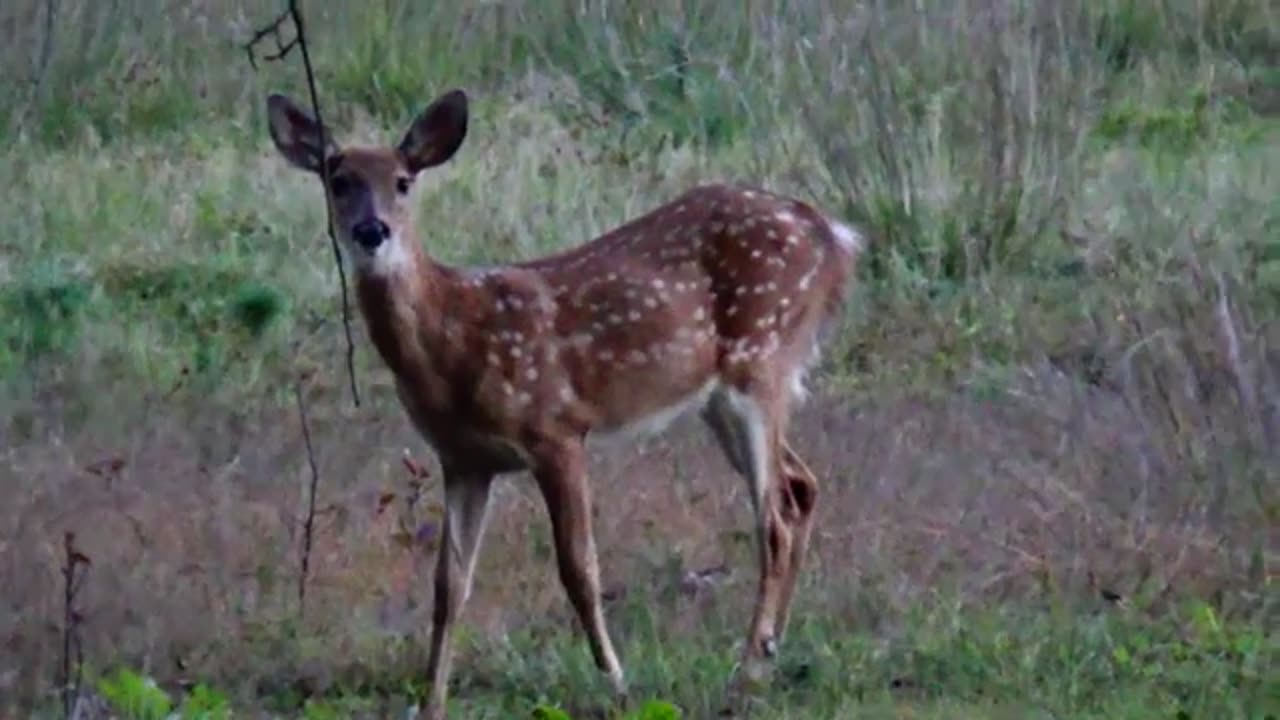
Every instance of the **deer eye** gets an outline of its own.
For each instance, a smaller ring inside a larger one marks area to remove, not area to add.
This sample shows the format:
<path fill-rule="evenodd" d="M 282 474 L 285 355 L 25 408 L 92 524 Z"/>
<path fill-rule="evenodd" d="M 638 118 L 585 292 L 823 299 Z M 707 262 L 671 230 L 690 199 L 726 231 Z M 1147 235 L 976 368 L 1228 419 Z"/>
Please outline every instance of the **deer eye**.
<path fill-rule="evenodd" d="M 350 178 L 344 175 L 331 178 L 331 191 L 335 197 L 341 197 L 347 194 L 351 189 L 352 184 Z"/>
<path fill-rule="evenodd" d="M 410 189 L 412 181 L 409 177 L 400 177 L 396 179 L 396 191 L 401 195 L 407 194 Z"/>

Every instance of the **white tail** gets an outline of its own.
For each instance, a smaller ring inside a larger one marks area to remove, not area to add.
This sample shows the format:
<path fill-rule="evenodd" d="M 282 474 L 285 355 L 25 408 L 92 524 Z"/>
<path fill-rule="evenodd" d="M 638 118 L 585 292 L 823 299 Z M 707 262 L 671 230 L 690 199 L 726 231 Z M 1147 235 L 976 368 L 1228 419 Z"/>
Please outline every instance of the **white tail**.
<path fill-rule="evenodd" d="M 754 665 L 775 654 L 813 522 L 819 482 L 785 440 L 788 412 L 818 351 L 821 328 L 836 315 L 863 239 L 857 232 L 800 202 L 756 189 L 718 185 L 702 186 L 584 245 L 537 260 L 483 269 L 452 268 L 432 260 L 420 244 L 406 198 L 417 173 L 447 161 L 461 145 L 467 130 L 467 96 L 455 89 L 430 104 L 395 147 L 322 151 L 314 118 L 280 95 L 268 98 L 271 133 L 281 153 L 297 166 L 318 174 L 327 156 L 336 227 L 354 267 L 358 304 L 380 355 L 397 379 L 400 399 L 416 426 L 442 459 L 447 510 L 438 564 L 429 675 L 433 690 L 424 717 L 443 717 L 450 658 L 450 630 L 467 596 L 484 526 L 492 478 L 499 473 L 530 469 L 544 495 L 553 528 L 561 579 L 587 633 L 596 662 L 623 693 L 623 673 L 603 620 L 585 446 L 588 437 L 661 423 L 688 409 L 700 410 L 733 467 L 749 484 L 758 530 L 760 582 L 744 657 Z"/>

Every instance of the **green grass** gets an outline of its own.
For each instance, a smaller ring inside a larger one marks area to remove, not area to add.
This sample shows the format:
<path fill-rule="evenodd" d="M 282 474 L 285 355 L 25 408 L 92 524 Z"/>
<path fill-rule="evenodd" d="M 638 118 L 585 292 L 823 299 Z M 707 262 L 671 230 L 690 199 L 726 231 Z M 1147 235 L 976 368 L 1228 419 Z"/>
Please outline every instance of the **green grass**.
<path fill-rule="evenodd" d="M 1189 604 L 1156 620 L 1101 602 L 1091 606 L 1031 608 L 983 608 L 942 601 L 901 611 L 891 627 L 872 634 L 854 620 L 814 617 L 795 625 L 773 682 L 755 700 L 758 716 L 782 718 L 874 718 L 1177 717 L 1262 718 L 1280 711 L 1273 674 L 1278 638 L 1248 618 L 1223 620 L 1204 604 Z M 460 669 L 451 711 L 468 718 L 543 717 L 628 717 L 658 717 L 656 707 L 668 703 L 683 717 L 714 717 L 724 703 L 724 682 L 733 667 L 728 649 L 738 630 L 718 616 L 700 636 L 679 638 L 662 629 L 664 616 L 679 609 L 667 605 L 656 611 L 635 605 L 614 616 L 625 635 L 624 656 L 631 669 L 632 702 L 629 711 L 612 706 L 579 639 L 547 628 L 512 635 L 499 645 L 477 640 L 461 649 L 476 664 Z M 301 705 L 301 718 L 379 717 L 408 708 L 422 689 L 413 676 L 336 682 Z M 148 718 L 144 696 L 153 704 L 172 702 L 134 675 L 118 674 L 146 691 L 123 692 L 117 679 L 106 696 L 125 718 Z M 295 707 L 299 700 L 285 695 L 263 698 L 268 706 Z M 193 695 L 207 705 L 213 691 L 199 687 Z M 573 688 L 573 700 L 563 700 L 564 688 Z"/>
<path fill-rule="evenodd" d="M 863 226 L 875 238 L 820 371 L 820 393 L 796 430 L 826 488 L 815 567 L 776 682 L 760 696 L 760 717 L 1277 717 L 1275 576 L 1280 494 L 1280 14 L 1264 0 L 892 4 L 837 0 L 797 3 L 430 3 L 305 3 L 325 115 L 343 140 L 390 142 L 436 93 L 461 85 L 474 100 L 470 136 L 455 160 L 425 181 L 418 197 L 429 251 L 448 263 L 487 263 L 529 257 L 584 241 L 704 180 L 746 180 L 794 195 Z M 60 588 L 48 549 L 75 528 L 95 562 L 86 590 L 86 653 L 97 695 L 130 714 L 263 709 L 298 717 L 382 716 L 418 698 L 430 596 L 427 563 L 366 514 L 368 495 L 407 496 L 399 455 L 420 451 L 357 321 L 357 371 L 365 405 L 350 407 L 334 270 L 319 187 L 279 159 L 266 134 L 263 100 L 271 90 L 307 97 L 298 58 L 251 68 L 239 43 L 280 9 L 267 1 L 77 3 L 13 0 L 0 7 L 0 333 L 0 581 L 0 714 L 20 716 L 41 705 L 56 681 Z M 689 718 L 715 713 L 751 588 L 744 519 L 715 466 L 695 452 L 633 468 L 630 454 L 598 459 L 594 471 L 605 508 L 638 501 L 618 467 L 654 501 L 606 525 L 605 574 L 633 590 L 609 618 L 640 701 L 670 701 Z M 462 717 L 530 716 L 538 704 L 599 717 L 604 685 L 565 615 L 538 506 L 516 490 L 480 572 L 479 609 L 461 632 L 454 701 Z M 322 471 L 321 559 L 308 617 L 293 608 L 301 490 L 307 477 L 293 390 L 307 398 Z M 739 576 L 694 611 L 672 599 L 671 579 L 697 559 L 737 567 Z M 1122 606 L 1093 606 L 1097 581 L 1125 596 Z M 426 502 L 396 510 L 414 527 L 437 511 Z M 392 600 L 408 601 L 406 628 L 380 618 Z M 92 471 L 105 457 L 121 460 L 116 474 Z"/>

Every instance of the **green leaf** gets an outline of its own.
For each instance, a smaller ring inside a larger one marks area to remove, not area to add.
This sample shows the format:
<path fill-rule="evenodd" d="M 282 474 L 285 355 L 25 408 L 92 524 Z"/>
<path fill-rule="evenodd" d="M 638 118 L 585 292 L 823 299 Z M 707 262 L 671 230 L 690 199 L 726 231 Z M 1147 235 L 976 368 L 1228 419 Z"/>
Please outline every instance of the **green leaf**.
<path fill-rule="evenodd" d="M 534 708 L 532 715 L 535 720 L 572 720 L 566 712 L 556 707 L 540 704 Z"/>

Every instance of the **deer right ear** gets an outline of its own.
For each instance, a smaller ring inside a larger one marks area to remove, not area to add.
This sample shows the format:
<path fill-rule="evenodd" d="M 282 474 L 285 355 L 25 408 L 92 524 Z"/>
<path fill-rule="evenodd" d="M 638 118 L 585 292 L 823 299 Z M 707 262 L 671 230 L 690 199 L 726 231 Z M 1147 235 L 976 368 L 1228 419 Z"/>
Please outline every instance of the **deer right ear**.
<path fill-rule="evenodd" d="M 298 106 L 291 100 L 283 95 L 273 94 L 267 98 L 268 117 L 270 134 L 277 148 L 286 159 L 295 166 L 311 172 L 320 172 L 325 154 L 321 139 L 320 125 L 311 114 Z M 331 148 L 334 144 L 326 138 L 327 143 Z"/>
<path fill-rule="evenodd" d="M 466 136 L 468 125 L 468 99 L 464 91 L 456 89 L 445 93 L 432 102 L 415 120 L 399 144 L 398 149 L 409 171 L 415 173 L 444 163 L 456 153 Z"/>

